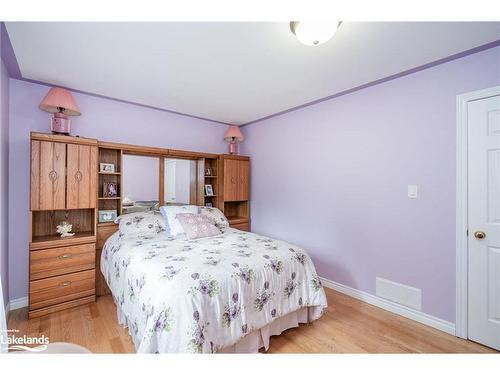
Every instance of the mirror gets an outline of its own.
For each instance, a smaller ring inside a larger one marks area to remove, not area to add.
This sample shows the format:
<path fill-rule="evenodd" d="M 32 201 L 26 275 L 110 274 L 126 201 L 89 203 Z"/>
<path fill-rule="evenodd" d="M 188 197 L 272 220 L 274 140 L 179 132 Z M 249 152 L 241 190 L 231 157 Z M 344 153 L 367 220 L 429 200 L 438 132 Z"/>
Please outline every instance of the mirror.
<path fill-rule="evenodd" d="M 184 159 L 164 158 L 164 201 L 166 205 L 175 205 L 196 204 L 196 161 Z"/>
<path fill-rule="evenodd" d="M 122 208 L 124 214 L 129 213 L 143 211 L 150 209 L 154 209 L 157 205 L 159 201 L 159 158 L 155 157 L 124 154 L 122 160 L 122 192 Z"/>

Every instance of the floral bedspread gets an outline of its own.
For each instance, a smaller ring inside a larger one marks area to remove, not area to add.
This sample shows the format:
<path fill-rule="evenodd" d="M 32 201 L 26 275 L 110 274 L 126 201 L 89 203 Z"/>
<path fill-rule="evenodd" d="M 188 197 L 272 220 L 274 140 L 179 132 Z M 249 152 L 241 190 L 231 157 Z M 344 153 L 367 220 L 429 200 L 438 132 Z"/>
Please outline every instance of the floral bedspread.
<path fill-rule="evenodd" d="M 138 353 L 163 353 L 180 352 L 211 353 L 234 344 L 247 334 L 268 324 L 280 317 L 306 306 L 312 307 L 311 320 L 318 319 L 327 305 L 325 294 L 311 259 L 303 249 L 281 241 L 275 240 L 252 233 L 226 228 L 220 236 L 189 240 L 185 236 L 169 237 L 163 233 L 123 235 L 116 233 L 107 240 L 102 253 L 101 270 L 111 290 L 117 306 L 119 320 L 127 325 Z"/>

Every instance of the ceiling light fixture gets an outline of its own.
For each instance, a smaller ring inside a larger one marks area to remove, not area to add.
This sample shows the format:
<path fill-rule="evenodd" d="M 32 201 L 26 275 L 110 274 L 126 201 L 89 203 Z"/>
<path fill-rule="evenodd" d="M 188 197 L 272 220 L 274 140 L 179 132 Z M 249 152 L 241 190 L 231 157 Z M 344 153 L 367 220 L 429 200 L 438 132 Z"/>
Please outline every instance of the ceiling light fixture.
<path fill-rule="evenodd" d="M 306 45 L 312 46 L 316 46 L 324 43 L 331 39 L 336 32 L 341 23 L 342 22 L 322 21 L 294 21 L 290 23 L 290 28 L 292 32 L 297 38 L 300 42 Z"/>

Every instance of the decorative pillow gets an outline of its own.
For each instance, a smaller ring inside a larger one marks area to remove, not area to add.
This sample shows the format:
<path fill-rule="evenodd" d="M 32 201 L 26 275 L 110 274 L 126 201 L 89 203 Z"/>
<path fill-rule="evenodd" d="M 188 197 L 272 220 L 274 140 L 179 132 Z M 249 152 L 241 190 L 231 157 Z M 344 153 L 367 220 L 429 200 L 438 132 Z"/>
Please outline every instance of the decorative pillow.
<path fill-rule="evenodd" d="M 133 234 L 141 234 L 162 233 L 166 230 L 162 216 L 159 212 L 149 211 L 151 212 L 143 212 L 133 213 L 122 215 L 115 220 L 119 223 L 119 229 L 120 233 L 124 235 Z"/>
<path fill-rule="evenodd" d="M 200 213 L 212 219 L 217 227 L 221 229 L 229 227 L 229 223 L 227 219 L 223 213 L 217 208 L 213 207 L 200 207 Z"/>
<path fill-rule="evenodd" d="M 198 206 L 192 205 L 182 205 L 180 206 L 161 206 L 160 211 L 164 219 L 166 230 L 167 235 L 171 235 L 173 236 L 184 233 L 184 229 L 180 223 L 176 218 L 177 214 L 187 213 L 194 214 L 198 214 L 199 209 Z"/>
<path fill-rule="evenodd" d="M 214 225 L 214 221 L 210 218 L 205 215 L 201 214 L 191 214 L 185 213 L 183 214 L 177 214 L 176 218 L 180 223 L 189 239 L 195 239 L 205 237 L 209 237 L 219 235 L 221 234 L 221 231 Z"/>

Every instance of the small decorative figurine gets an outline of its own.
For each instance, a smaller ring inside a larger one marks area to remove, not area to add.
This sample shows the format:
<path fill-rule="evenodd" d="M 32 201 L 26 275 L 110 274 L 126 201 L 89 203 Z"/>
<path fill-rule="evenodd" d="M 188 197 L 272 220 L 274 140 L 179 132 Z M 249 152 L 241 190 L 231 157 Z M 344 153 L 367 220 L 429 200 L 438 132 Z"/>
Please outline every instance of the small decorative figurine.
<path fill-rule="evenodd" d="M 72 230 L 72 224 L 66 221 L 64 221 L 59 225 L 57 226 L 57 230 L 56 232 L 60 234 L 62 238 L 66 237 L 70 237 L 74 235 L 76 233 L 70 233 Z"/>

